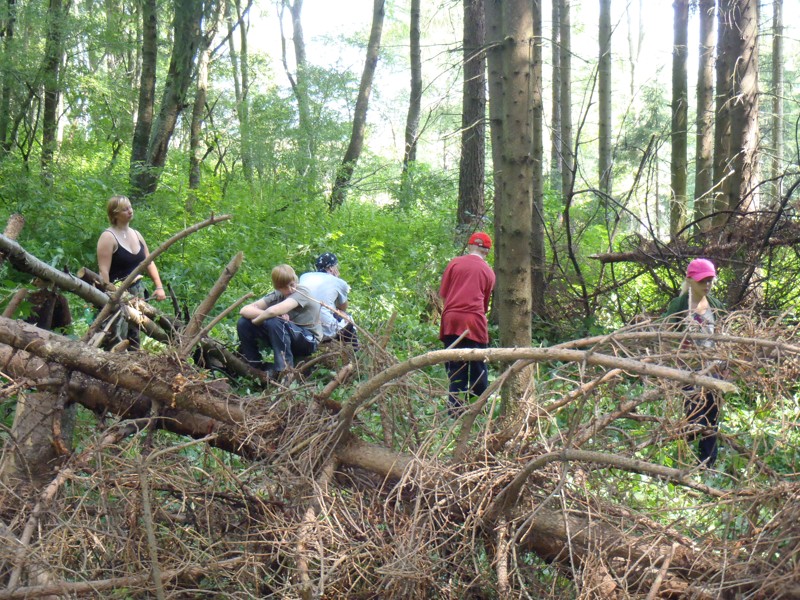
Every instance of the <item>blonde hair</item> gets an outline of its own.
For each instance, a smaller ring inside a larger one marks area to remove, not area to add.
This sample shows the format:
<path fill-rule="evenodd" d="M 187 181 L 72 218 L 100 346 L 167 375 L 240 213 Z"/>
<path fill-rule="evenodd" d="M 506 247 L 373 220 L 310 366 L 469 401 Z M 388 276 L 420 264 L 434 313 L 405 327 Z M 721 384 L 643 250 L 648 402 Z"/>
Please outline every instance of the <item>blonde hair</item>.
<path fill-rule="evenodd" d="M 287 264 L 280 264 L 273 268 L 271 275 L 273 286 L 277 289 L 286 287 L 297 282 L 298 278 L 293 268 Z"/>
<path fill-rule="evenodd" d="M 115 195 L 110 198 L 107 203 L 107 213 L 109 221 L 112 225 L 116 225 L 116 219 L 117 221 L 116 213 L 120 212 L 120 206 L 124 203 L 131 204 L 129 198 L 123 195 Z"/>

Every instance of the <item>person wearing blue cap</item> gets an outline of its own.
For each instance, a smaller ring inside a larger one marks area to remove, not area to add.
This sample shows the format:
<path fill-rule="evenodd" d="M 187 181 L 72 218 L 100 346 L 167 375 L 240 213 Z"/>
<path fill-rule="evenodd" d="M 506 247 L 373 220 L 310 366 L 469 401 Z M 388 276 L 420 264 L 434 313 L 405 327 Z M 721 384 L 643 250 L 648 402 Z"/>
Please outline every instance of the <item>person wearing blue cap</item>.
<path fill-rule="evenodd" d="M 315 259 L 315 271 L 305 273 L 300 276 L 299 284 L 307 289 L 310 295 L 321 303 L 320 319 L 323 336 L 323 341 L 336 340 L 353 345 L 354 349 L 358 350 L 358 341 L 354 324 L 346 311 L 348 307 L 348 295 L 351 287 L 340 277 L 339 262 L 335 254 L 330 251 L 322 254 Z"/>

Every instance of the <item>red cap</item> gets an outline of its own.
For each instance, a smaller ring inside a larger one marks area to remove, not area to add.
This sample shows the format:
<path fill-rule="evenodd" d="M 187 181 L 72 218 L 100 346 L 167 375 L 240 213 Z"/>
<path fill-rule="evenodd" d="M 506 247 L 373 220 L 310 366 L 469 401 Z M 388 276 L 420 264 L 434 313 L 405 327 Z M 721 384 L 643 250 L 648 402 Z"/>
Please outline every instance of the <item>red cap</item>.
<path fill-rule="evenodd" d="M 468 245 L 474 245 L 488 249 L 490 249 L 492 245 L 492 240 L 486 233 L 482 232 L 476 232 L 471 235 L 468 241 Z"/>

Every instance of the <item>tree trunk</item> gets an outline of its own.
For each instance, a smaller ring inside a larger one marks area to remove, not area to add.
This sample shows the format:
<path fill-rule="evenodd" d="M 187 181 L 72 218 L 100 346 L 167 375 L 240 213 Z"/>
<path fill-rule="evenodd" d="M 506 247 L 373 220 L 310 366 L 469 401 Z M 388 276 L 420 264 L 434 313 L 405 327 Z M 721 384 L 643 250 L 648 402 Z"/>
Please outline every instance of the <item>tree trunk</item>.
<path fill-rule="evenodd" d="M 9 127 L 11 120 L 12 71 L 8 67 L 13 53 L 14 33 L 14 27 L 16 19 L 16 0 L 6 0 L 3 17 L 0 21 L 3 41 L 2 46 L 2 80 L 0 84 L 0 160 L 7 156 L 11 148 L 11 140 L 9 136 Z"/>
<path fill-rule="evenodd" d="M 575 158 L 572 143 L 571 84 L 571 18 L 570 14 L 571 0 L 556 0 L 559 4 L 559 8 L 560 66 L 560 112 L 561 118 L 560 141 L 560 159 L 561 185 L 562 193 L 565 199 L 565 205 L 569 204 L 567 198 L 572 196 L 575 170 Z"/>
<path fill-rule="evenodd" d="M 552 0 L 551 5 L 552 24 L 551 31 L 551 55 L 552 67 L 551 90 L 551 100 L 550 173 L 549 178 L 550 186 L 554 193 L 558 194 L 562 192 L 562 183 L 561 136 L 562 132 L 561 111 L 561 64 L 560 59 L 561 55 L 560 46 L 560 0 Z"/>
<path fill-rule="evenodd" d="M 674 239 L 680 235 L 686 223 L 687 205 L 687 172 L 688 168 L 687 157 L 688 131 L 688 78 L 687 73 L 689 0 L 673 0 L 674 17 L 672 79 L 671 163 L 670 226 L 670 238 Z"/>
<path fill-rule="evenodd" d="M 611 195 L 612 181 L 612 145 L 611 141 L 612 133 L 612 113 L 611 109 L 612 75 L 611 62 L 612 54 L 611 39 L 612 35 L 611 22 L 611 0 L 600 0 L 599 31 L 598 88 L 598 109 L 599 113 L 598 124 L 598 178 L 600 191 L 607 196 Z"/>
<path fill-rule="evenodd" d="M 64 31 L 70 6 L 70 0 L 49 0 L 49 6 L 47 16 L 47 27 L 43 78 L 44 84 L 44 107 L 42 117 L 42 138 L 41 165 L 43 173 L 48 173 L 57 146 L 58 110 L 61 94 L 62 65 L 64 58 Z"/>
<path fill-rule="evenodd" d="M 245 16 L 249 11 L 253 0 L 249 0 L 246 10 L 242 10 L 240 0 L 223 0 L 225 3 L 226 19 L 228 26 L 228 35 L 229 53 L 233 76 L 236 112 L 239 124 L 242 166 L 243 173 L 246 181 L 252 184 L 253 178 L 253 162 L 249 112 L 250 103 L 249 94 L 250 84 L 249 79 L 250 69 L 247 37 L 249 28 Z M 239 34 L 239 49 L 236 48 L 236 34 L 237 30 Z M 234 22 L 232 9 L 235 9 L 236 17 Z"/>
<path fill-rule="evenodd" d="M 772 108 L 772 162 L 771 175 L 774 180 L 770 203 L 773 208 L 780 205 L 783 188 L 784 156 L 784 39 L 783 0 L 773 0 L 773 25 L 772 62 L 772 95 L 773 99 Z"/>
<path fill-rule="evenodd" d="M 292 23 L 292 38 L 296 67 L 295 76 L 291 74 L 285 57 L 286 53 L 284 44 L 284 65 L 298 106 L 298 145 L 299 153 L 297 171 L 309 190 L 314 188 L 317 184 L 318 172 L 316 166 L 316 134 L 313 122 L 309 89 L 309 73 L 304 34 L 301 15 L 302 15 L 303 0 L 295 0 L 290 3 L 284 0 L 284 6 L 289 5 Z"/>
<path fill-rule="evenodd" d="M 542 88 L 543 61 L 542 6 L 541 0 L 532 0 L 533 14 L 533 55 L 531 76 L 532 104 L 532 205 L 531 244 L 531 309 L 533 315 L 542 319 L 546 319 L 545 287 L 546 283 L 546 238 L 544 208 L 544 135 L 543 128 L 544 112 Z"/>
<path fill-rule="evenodd" d="M 406 119 L 404 152 L 402 168 L 400 205 L 406 207 L 410 206 L 413 200 L 413 167 L 416 159 L 421 109 L 422 89 L 422 67 L 420 37 L 420 0 L 411 0 L 409 36 L 410 48 L 410 69 L 411 75 L 409 105 Z"/>
<path fill-rule="evenodd" d="M 714 224 L 721 227 L 736 227 L 740 216 L 755 208 L 757 167 L 758 123 L 758 69 L 757 34 L 758 5 L 757 0 L 724 0 L 720 5 L 718 16 L 718 27 L 719 37 L 717 65 L 717 118 L 715 132 L 715 146 L 714 179 L 719 191 L 715 196 L 715 209 Z"/>
<path fill-rule="evenodd" d="M 411 0 L 410 21 L 410 67 L 411 74 L 409 107 L 407 115 L 405 131 L 405 148 L 403 162 L 403 171 L 407 172 L 409 165 L 416 160 L 417 142 L 421 109 L 422 87 L 422 68 L 420 38 L 420 6 L 421 0 Z"/>
<path fill-rule="evenodd" d="M 150 195 L 156 191 L 161 169 L 165 164 L 170 140 L 174 132 L 178 118 L 187 104 L 187 97 L 195 65 L 195 59 L 200 41 L 200 29 L 205 3 L 194 0 L 174 0 L 173 47 L 158 116 L 153 126 L 147 150 L 147 158 L 144 165 L 133 173 L 133 197 L 140 198 Z"/>
<path fill-rule="evenodd" d="M 355 168 L 363 147 L 366 125 L 367 113 L 374 75 L 376 70 L 379 54 L 383 24 L 385 15 L 385 0 L 374 0 L 371 30 L 367 48 L 365 65 L 362 75 L 355 107 L 350 141 L 341 164 L 338 170 L 329 200 L 329 206 L 332 211 L 342 205 L 345 199 Z"/>
<path fill-rule="evenodd" d="M 494 155 L 501 162 L 494 165 L 495 176 L 502 181 L 495 199 L 496 246 L 495 269 L 498 276 L 493 303 L 500 325 L 500 345 L 507 347 L 525 347 L 531 344 L 531 237 L 533 191 L 532 138 L 532 122 L 531 107 L 533 103 L 531 79 L 532 65 L 533 25 L 532 4 L 527 0 L 513 0 L 500 3 L 487 2 L 487 25 L 492 24 L 488 31 L 494 36 L 497 32 L 493 27 L 498 21 L 501 25 L 500 37 L 487 40 L 495 53 L 500 52 L 503 79 L 490 85 L 490 103 L 500 105 L 502 112 L 499 123 L 492 121 L 492 127 L 502 126 L 501 150 Z M 504 391 L 505 409 L 513 409 L 509 402 L 517 385 L 516 380 Z M 500 12 L 490 18 L 489 10 Z"/>
<path fill-rule="evenodd" d="M 156 74 L 158 46 L 158 17 L 156 0 L 142 0 L 142 30 L 141 73 L 139 89 L 137 117 L 132 140 L 130 171 L 130 186 L 132 190 L 137 188 L 137 182 L 146 166 L 148 144 L 152 129 L 155 104 Z"/>
<path fill-rule="evenodd" d="M 193 105 L 190 130 L 189 167 L 189 190 L 199 190 L 201 182 L 201 166 L 205 152 L 201 144 L 202 127 L 206 108 L 208 85 L 208 69 L 210 58 L 210 47 L 208 46 L 200 50 L 198 65 L 196 92 Z"/>
<path fill-rule="evenodd" d="M 208 86 L 208 72 L 211 55 L 211 45 L 219 27 L 220 9 L 219 2 L 212 4 L 213 11 L 206 20 L 207 29 L 200 38 L 199 56 L 197 70 L 195 98 L 191 115 L 189 161 L 190 159 L 189 178 L 189 190 L 198 190 L 201 182 L 201 166 L 205 153 L 201 145 L 202 126 L 206 109 Z M 189 198 L 190 208 L 193 195 Z"/>
<path fill-rule="evenodd" d="M 464 25 L 463 30 L 463 63 L 461 151 L 459 169 L 459 193 L 456 220 L 459 227 L 465 229 L 480 228 L 485 218 L 485 131 L 486 109 L 486 56 L 483 48 L 486 28 L 484 9 L 484 0 L 463 0 Z"/>
<path fill-rule="evenodd" d="M 700 231 L 707 232 L 712 228 L 713 198 L 712 188 L 714 179 L 713 174 L 714 118 L 715 114 L 714 95 L 714 52 L 715 0 L 700 0 L 698 6 L 700 30 L 697 88 L 696 144 L 695 193 L 694 191 L 695 207 L 694 217 Z"/>

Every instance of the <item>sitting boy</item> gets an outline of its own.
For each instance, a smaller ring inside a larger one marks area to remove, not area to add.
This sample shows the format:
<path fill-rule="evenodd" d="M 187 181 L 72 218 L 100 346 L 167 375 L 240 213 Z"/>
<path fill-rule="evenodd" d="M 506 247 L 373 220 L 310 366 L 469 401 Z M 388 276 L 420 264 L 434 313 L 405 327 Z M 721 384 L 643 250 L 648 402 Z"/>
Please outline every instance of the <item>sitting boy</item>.
<path fill-rule="evenodd" d="M 320 321 L 320 303 L 312 298 L 307 289 L 298 285 L 295 271 L 289 265 L 283 264 L 275 267 L 271 274 L 274 290 L 256 302 L 247 305 L 240 310 L 240 318 L 237 323 L 237 331 L 240 344 L 239 351 L 252 366 L 268 371 L 271 376 L 277 377 L 288 368 L 294 367 L 295 359 L 309 356 L 315 351 L 322 336 Z M 273 363 L 262 363 L 259 345 L 262 341 L 271 347 L 274 355 Z"/>

